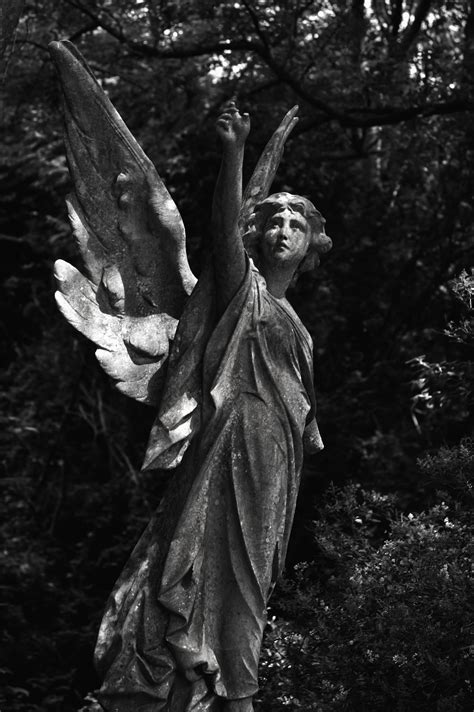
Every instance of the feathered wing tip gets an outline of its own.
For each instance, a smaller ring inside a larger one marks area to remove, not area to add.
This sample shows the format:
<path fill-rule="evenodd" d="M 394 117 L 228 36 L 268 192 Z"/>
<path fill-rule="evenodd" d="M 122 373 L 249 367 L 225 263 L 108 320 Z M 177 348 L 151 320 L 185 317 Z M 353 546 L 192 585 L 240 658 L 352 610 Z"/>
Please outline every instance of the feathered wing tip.
<path fill-rule="evenodd" d="M 268 195 L 282 157 L 286 141 L 298 120 L 297 114 L 299 106 L 295 106 L 289 110 L 267 144 L 248 183 L 244 192 L 239 222 L 242 233 L 245 228 L 256 204 L 265 199 Z"/>
<path fill-rule="evenodd" d="M 65 141 L 69 168 L 74 188 L 68 199 L 68 210 L 74 236 L 83 260 L 86 277 L 62 260 L 56 264 L 57 298 L 59 308 L 71 324 L 99 347 L 96 354 L 103 368 L 114 380 L 119 390 L 140 401 L 155 404 L 159 398 L 162 365 L 166 358 L 184 305 L 196 282 L 187 262 L 184 227 L 178 209 L 153 165 L 141 148 L 102 89 L 77 49 L 70 42 L 52 42 L 50 48 L 60 78 L 64 101 Z"/>
<path fill-rule="evenodd" d="M 64 101 L 65 139 L 68 162 L 75 193 L 75 210 L 92 241 L 97 241 L 106 255 L 106 261 L 116 264 L 124 282 L 128 311 L 138 315 L 155 308 L 178 318 L 185 302 L 196 281 L 189 268 L 186 256 L 184 227 L 179 211 L 153 165 L 131 133 L 97 81 L 78 50 L 69 42 L 52 42 L 50 48 L 60 79 Z M 88 271 L 94 271 L 91 262 L 97 261 L 97 250 L 87 249 L 82 255 Z"/>

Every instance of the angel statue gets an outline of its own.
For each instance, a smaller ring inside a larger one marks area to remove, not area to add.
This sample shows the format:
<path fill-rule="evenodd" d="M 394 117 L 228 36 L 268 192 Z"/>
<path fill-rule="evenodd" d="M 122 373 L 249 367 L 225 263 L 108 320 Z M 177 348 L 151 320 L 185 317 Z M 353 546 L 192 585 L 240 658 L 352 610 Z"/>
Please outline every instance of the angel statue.
<path fill-rule="evenodd" d="M 216 129 L 222 145 L 223 156 L 212 208 L 212 252 L 197 281 L 186 259 L 184 227 L 177 208 L 154 168 L 94 78 L 80 54 L 69 42 L 56 42 L 50 45 L 63 88 L 67 157 L 75 192 L 67 201 L 74 235 L 83 259 L 85 276 L 63 260 L 56 263 L 58 306 L 68 321 L 97 345 L 97 359 L 123 393 L 157 408 L 144 463 L 144 470 L 176 468 L 161 503 L 131 555 L 108 600 L 96 645 L 95 661 L 103 682 L 98 699 L 106 712 L 250 712 L 257 688 L 258 663 L 269 597 L 283 566 L 294 513 L 304 450 L 314 453 L 323 447 L 316 422 L 311 338 L 284 294 L 301 271 L 314 268 L 332 244 L 324 229 L 324 219 L 308 199 L 282 192 L 267 197 L 287 138 L 296 121 L 296 106 L 287 114 L 266 147 L 242 198 L 242 162 L 251 119 L 230 102 L 218 118 Z"/>

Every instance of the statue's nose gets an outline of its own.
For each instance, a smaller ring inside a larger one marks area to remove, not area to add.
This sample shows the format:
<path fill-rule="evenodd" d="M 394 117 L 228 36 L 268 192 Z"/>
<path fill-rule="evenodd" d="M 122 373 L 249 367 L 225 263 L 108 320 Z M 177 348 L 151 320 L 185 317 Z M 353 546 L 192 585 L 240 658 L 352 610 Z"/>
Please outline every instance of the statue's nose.
<path fill-rule="evenodd" d="M 280 231 L 280 235 L 285 238 L 288 238 L 291 232 L 289 223 L 288 222 L 284 222 L 281 226 Z"/>

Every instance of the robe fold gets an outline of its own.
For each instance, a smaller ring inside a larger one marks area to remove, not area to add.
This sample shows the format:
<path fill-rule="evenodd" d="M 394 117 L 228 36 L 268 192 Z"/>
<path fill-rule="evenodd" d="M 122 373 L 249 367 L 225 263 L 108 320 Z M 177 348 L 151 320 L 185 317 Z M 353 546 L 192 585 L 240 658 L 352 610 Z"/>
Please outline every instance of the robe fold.
<path fill-rule="evenodd" d="M 271 296 L 259 271 L 248 261 L 244 280 L 221 318 L 216 318 L 212 272 L 205 270 L 183 313 L 170 358 L 166 386 L 145 459 L 145 468 L 178 467 L 160 506 L 134 550 L 109 599 L 97 642 L 96 662 L 105 679 L 98 699 L 108 712 L 186 712 L 219 709 L 219 698 L 240 699 L 254 695 L 257 690 L 258 662 L 269 597 L 283 566 L 296 502 L 303 456 L 303 438 L 311 452 L 323 448 L 315 420 L 311 338 L 288 302 Z"/>

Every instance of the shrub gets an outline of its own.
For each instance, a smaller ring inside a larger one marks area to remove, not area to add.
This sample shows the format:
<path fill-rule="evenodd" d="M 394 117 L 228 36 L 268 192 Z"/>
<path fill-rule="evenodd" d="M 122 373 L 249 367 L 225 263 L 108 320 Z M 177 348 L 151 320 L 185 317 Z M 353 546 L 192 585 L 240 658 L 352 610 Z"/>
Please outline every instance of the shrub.
<path fill-rule="evenodd" d="M 351 486 L 339 491 L 333 490 L 314 527 L 315 542 L 325 552 L 326 560 L 298 565 L 294 580 L 284 582 L 277 602 L 287 620 L 271 620 L 261 669 L 265 685 L 262 695 L 262 709 L 331 712 L 345 710 L 371 712 L 452 712 L 472 709 L 474 677 L 474 641 L 472 623 L 474 613 L 473 544 L 474 525 L 446 502 L 440 502 L 425 513 L 396 516 L 392 499 Z M 374 536 L 384 519 L 390 523 L 390 533 L 380 545 Z M 328 552 L 333 565 L 327 566 Z"/>

